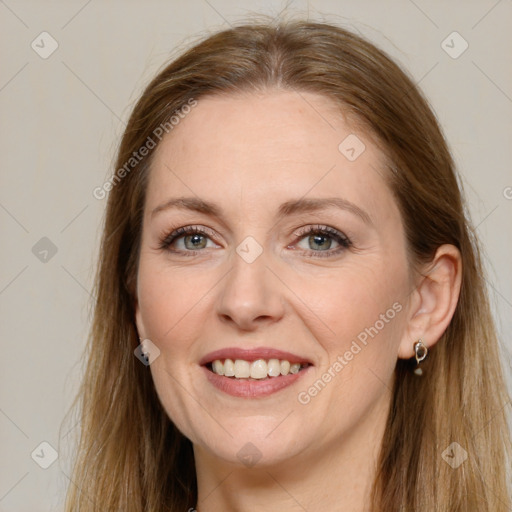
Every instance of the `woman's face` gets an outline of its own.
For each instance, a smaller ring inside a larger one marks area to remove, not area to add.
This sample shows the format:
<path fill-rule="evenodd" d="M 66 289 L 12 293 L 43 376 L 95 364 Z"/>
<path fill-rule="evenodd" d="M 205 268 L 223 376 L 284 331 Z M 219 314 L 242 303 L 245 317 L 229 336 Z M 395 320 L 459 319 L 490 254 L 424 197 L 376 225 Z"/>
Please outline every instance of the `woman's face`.
<path fill-rule="evenodd" d="M 276 464 L 298 455 L 311 456 L 347 441 L 378 435 L 386 418 L 392 380 L 400 344 L 404 342 L 411 286 L 403 227 L 397 206 L 383 178 L 382 156 L 366 135 L 348 126 L 332 102 L 315 94 L 271 91 L 259 94 L 202 98 L 157 147 L 148 183 L 138 275 L 136 317 L 140 337 L 148 339 L 161 351 L 150 367 L 159 398 L 172 421 L 193 442 L 197 453 L 240 464 Z"/>

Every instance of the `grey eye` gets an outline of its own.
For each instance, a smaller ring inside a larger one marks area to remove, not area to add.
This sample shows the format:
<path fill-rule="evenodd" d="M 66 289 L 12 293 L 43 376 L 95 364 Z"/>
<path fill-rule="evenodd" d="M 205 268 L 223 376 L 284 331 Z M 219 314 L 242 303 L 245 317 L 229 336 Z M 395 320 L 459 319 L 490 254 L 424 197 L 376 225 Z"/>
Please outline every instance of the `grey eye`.
<path fill-rule="evenodd" d="M 196 234 L 189 235 L 184 237 L 184 243 L 186 248 L 192 250 L 201 249 L 206 247 L 207 241 L 207 237 L 201 234 L 194 233 Z M 188 242 L 190 242 L 191 246 L 188 245 Z"/>
<path fill-rule="evenodd" d="M 316 234 L 308 237 L 308 243 L 310 244 L 310 248 L 313 249 L 327 250 L 331 248 L 332 241 L 333 241 L 331 236 L 323 234 Z"/>

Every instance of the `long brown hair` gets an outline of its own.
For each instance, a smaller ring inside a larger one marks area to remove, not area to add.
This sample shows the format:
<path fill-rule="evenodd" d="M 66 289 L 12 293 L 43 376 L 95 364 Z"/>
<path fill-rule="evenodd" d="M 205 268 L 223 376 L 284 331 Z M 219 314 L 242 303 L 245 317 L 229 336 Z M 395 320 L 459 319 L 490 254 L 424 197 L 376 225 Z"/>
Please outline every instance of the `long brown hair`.
<path fill-rule="evenodd" d="M 387 155 L 386 175 L 403 217 L 412 268 L 429 261 L 440 244 L 453 244 L 461 251 L 463 272 L 460 299 L 450 325 L 425 362 L 423 379 L 412 375 L 407 361 L 397 361 L 393 393 L 372 497 L 375 511 L 455 512 L 509 512 L 511 505 L 506 469 L 511 459 L 511 442 L 505 407 L 511 403 L 501 369 L 497 338 L 489 306 L 478 244 L 467 214 L 454 164 L 440 127 L 425 98 L 404 71 L 373 44 L 342 28 L 324 23 L 280 21 L 240 25 L 205 38 L 168 65 L 150 82 L 133 110 L 120 145 L 114 176 L 107 188 L 109 193 L 95 289 L 94 317 L 87 352 L 87 366 L 80 393 L 81 431 L 76 459 L 67 498 L 67 512 L 102 510 L 130 512 L 165 510 L 182 512 L 196 505 L 197 487 L 191 442 L 175 428 L 158 400 L 149 370 L 132 354 L 139 342 L 134 320 L 135 287 L 146 185 L 153 152 L 135 162 L 129 159 L 152 139 L 156 144 L 155 131 L 186 105 L 207 95 L 273 89 L 318 92 L 337 103 L 345 114 L 365 127 Z M 459 468 L 452 468 L 441 455 L 454 441 L 467 452 L 467 459 Z"/>

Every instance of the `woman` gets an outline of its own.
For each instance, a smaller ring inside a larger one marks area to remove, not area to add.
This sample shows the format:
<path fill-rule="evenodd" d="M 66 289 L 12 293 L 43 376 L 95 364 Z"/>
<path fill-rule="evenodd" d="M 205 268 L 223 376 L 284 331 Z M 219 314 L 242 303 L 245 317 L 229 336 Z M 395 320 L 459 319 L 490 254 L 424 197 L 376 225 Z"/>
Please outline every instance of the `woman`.
<path fill-rule="evenodd" d="M 507 428 L 507 395 L 475 237 L 466 216 L 453 162 L 432 110 L 413 83 L 380 49 L 346 30 L 322 23 L 295 22 L 241 26 L 210 36 L 170 64 L 149 84 L 133 111 L 121 143 L 115 174 L 97 193 L 109 194 L 96 290 L 95 312 L 87 370 L 81 394 L 82 434 L 66 510 L 159 511 L 276 510 L 411 511 L 508 511 L 511 506 L 506 470 L 510 460 L 510 434 Z"/>

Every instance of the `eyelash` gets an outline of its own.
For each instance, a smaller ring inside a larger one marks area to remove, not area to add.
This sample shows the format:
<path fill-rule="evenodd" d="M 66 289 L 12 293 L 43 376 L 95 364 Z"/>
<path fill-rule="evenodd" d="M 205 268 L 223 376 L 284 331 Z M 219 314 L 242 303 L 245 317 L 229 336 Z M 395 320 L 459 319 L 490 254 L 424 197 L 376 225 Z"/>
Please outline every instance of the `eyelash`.
<path fill-rule="evenodd" d="M 295 242 L 298 242 L 307 236 L 316 235 L 327 235 L 334 240 L 341 246 L 336 249 L 325 251 L 304 250 L 307 256 L 316 257 L 331 257 L 337 255 L 352 246 L 350 239 L 337 230 L 328 226 L 317 225 L 304 228 L 297 232 L 297 238 Z M 178 228 L 162 238 L 159 245 L 159 249 L 174 253 L 184 253 L 188 256 L 194 256 L 204 251 L 190 250 L 183 251 L 181 250 L 174 250 L 170 249 L 171 244 L 184 236 L 198 234 L 208 236 L 214 236 L 212 231 L 205 228 L 192 226 Z"/>

